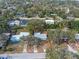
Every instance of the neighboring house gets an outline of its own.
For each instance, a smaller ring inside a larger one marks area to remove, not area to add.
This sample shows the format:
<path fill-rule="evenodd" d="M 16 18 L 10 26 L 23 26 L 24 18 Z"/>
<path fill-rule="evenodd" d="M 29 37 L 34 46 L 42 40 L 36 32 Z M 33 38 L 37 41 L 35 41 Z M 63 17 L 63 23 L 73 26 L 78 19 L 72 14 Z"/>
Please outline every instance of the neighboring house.
<path fill-rule="evenodd" d="M 75 18 L 73 14 L 70 14 L 69 16 L 68 14 L 66 18 L 69 20 L 74 20 Z"/>
<path fill-rule="evenodd" d="M 20 41 L 20 37 L 22 36 L 19 35 L 12 35 L 11 40 L 10 38 L 11 42 L 15 43 Z"/>
<path fill-rule="evenodd" d="M 45 20 L 45 23 L 50 25 L 53 24 L 54 24 L 54 20 Z"/>
<path fill-rule="evenodd" d="M 79 34 L 75 34 L 75 38 L 78 42 L 79 40 Z"/>
<path fill-rule="evenodd" d="M 18 20 L 11 19 L 13 20 L 9 20 L 8 23 L 9 26 L 13 26 L 17 25 L 17 27 L 20 23 L 20 21 Z"/>
<path fill-rule="evenodd" d="M 20 20 L 20 26 L 27 26 L 28 22 L 28 20 Z"/>
<path fill-rule="evenodd" d="M 41 32 L 36 32 L 35 34 L 34 32 L 34 37 L 38 38 L 42 40 L 47 40 L 47 34 L 39 33 Z"/>
<path fill-rule="evenodd" d="M 11 42 L 15 43 L 20 41 L 21 39 L 21 37 L 25 36 L 29 36 L 31 34 L 28 32 L 20 32 L 20 34 L 16 35 L 12 35 L 11 40 L 10 38 Z"/>
<path fill-rule="evenodd" d="M 69 20 L 73 20 L 76 19 L 72 16 L 67 16 L 67 19 Z"/>
<path fill-rule="evenodd" d="M 9 22 L 8 20 L 8 25 L 11 26 L 16 26 L 14 25 L 19 26 L 27 26 L 28 22 L 28 20 L 10 20 Z"/>

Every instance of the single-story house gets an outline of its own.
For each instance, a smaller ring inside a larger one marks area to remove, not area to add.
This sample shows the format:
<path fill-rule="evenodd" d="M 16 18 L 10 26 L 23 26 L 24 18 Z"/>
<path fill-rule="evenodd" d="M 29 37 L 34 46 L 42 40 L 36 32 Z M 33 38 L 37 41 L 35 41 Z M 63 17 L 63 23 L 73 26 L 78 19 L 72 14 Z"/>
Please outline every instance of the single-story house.
<path fill-rule="evenodd" d="M 9 20 L 8 23 L 9 26 L 15 26 L 15 25 L 19 26 L 20 22 L 21 21 L 17 20 L 11 19 L 13 20 Z"/>
<path fill-rule="evenodd" d="M 27 26 L 28 22 L 28 20 L 23 20 L 17 19 L 19 20 L 9 20 L 8 23 L 9 26 L 16 26 L 14 25 L 21 26 Z"/>
<path fill-rule="evenodd" d="M 47 34 L 39 33 L 41 32 L 36 32 L 35 34 L 34 32 L 34 37 L 38 38 L 42 40 L 47 40 Z"/>
<path fill-rule="evenodd" d="M 67 19 L 69 20 L 73 20 L 76 19 L 72 16 L 67 16 Z"/>
<path fill-rule="evenodd" d="M 31 34 L 28 32 L 20 32 L 20 34 L 16 35 L 12 35 L 11 40 L 10 38 L 11 42 L 16 43 L 14 42 L 18 42 L 22 39 L 20 38 L 24 36 L 29 36 Z"/>
<path fill-rule="evenodd" d="M 16 43 L 14 42 L 19 42 L 21 37 L 20 35 L 12 35 L 11 40 L 10 38 L 11 42 Z"/>
<path fill-rule="evenodd" d="M 20 26 L 27 26 L 28 22 L 28 20 L 20 20 Z"/>
<path fill-rule="evenodd" d="M 69 16 L 68 14 L 66 18 L 69 20 L 74 20 L 75 18 L 73 14 L 69 14 Z"/>
<path fill-rule="evenodd" d="M 55 21 L 53 20 L 45 20 L 45 23 L 51 25 L 52 23 L 53 25 Z"/>

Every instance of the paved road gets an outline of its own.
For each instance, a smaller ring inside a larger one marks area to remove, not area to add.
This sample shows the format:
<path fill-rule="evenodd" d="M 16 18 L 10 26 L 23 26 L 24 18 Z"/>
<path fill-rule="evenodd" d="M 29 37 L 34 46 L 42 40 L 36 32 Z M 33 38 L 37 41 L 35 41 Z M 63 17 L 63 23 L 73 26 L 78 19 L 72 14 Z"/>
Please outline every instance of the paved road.
<path fill-rule="evenodd" d="M 47 54 L 43 53 L 21 53 L 19 54 L 8 54 L 10 55 L 4 54 L 0 55 L 0 57 L 5 57 L 9 56 L 10 58 L 7 59 L 45 59 L 45 55 Z"/>

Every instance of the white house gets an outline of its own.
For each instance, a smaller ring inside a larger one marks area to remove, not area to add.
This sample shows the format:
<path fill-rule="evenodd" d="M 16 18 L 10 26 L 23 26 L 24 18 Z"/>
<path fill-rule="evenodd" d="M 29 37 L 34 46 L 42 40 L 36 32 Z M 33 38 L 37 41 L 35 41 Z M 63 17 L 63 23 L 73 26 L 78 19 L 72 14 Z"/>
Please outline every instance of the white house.
<path fill-rule="evenodd" d="M 51 24 L 49 25 L 54 24 L 55 21 L 53 20 L 45 20 L 46 25 L 47 24 Z"/>

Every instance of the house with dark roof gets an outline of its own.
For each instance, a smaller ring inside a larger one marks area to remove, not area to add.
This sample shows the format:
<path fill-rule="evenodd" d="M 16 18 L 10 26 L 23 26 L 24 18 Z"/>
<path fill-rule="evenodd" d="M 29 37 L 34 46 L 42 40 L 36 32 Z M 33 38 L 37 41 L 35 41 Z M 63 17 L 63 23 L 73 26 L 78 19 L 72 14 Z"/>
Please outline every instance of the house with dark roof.
<path fill-rule="evenodd" d="M 27 26 L 28 24 L 28 20 L 20 20 L 20 26 Z"/>

